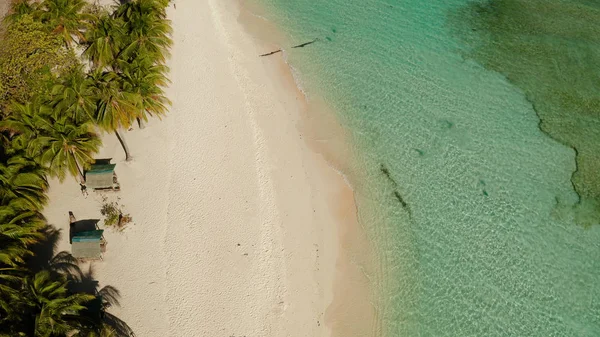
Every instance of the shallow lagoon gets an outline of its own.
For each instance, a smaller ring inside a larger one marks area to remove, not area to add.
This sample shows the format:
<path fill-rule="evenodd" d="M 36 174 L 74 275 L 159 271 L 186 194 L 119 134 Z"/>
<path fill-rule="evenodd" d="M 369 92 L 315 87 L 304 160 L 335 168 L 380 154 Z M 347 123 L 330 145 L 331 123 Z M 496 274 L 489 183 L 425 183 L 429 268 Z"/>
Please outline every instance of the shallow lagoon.
<path fill-rule="evenodd" d="M 580 196 L 592 201 L 596 197 L 593 170 L 598 145 L 597 110 L 557 120 L 565 107 L 553 101 L 555 87 L 567 85 L 569 78 L 556 82 L 557 71 L 543 71 L 553 59 L 559 68 L 584 74 L 596 72 L 596 50 L 584 44 L 595 42 L 577 23 L 552 11 L 593 4 L 589 1 L 565 2 L 545 8 L 548 12 L 536 12 L 539 8 L 516 8 L 528 23 L 535 13 L 540 15 L 533 32 L 523 33 L 523 24 L 489 25 L 516 9 L 477 9 L 463 0 L 446 1 L 302 0 L 260 0 L 269 18 L 284 30 L 289 40 L 299 43 L 319 38 L 318 44 L 288 51 L 289 63 L 300 72 L 299 81 L 309 97 L 323 97 L 351 132 L 355 159 L 347 173 L 356 188 L 360 218 L 381 255 L 380 275 L 372 275 L 379 298 L 379 336 L 600 336 L 600 227 L 594 223 L 593 202 L 578 207 Z M 587 83 L 576 82 L 556 100 L 575 94 L 591 98 L 587 106 L 596 107 L 592 78 Z M 513 48 L 528 49 L 515 43 L 525 34 L 532 44 L 546 46 L 555 54 L 533 48 L 547 58 L 535 61 L 530 52 L 517 53 Z M 566 40 L 577 40 L 578 47 L 564 43 L 544 42 L 554 31 Z M 519 6 L 525 2 L 513 0 L 498 3 Z M 529 1 L 532 6 L 551 2 Z"/>

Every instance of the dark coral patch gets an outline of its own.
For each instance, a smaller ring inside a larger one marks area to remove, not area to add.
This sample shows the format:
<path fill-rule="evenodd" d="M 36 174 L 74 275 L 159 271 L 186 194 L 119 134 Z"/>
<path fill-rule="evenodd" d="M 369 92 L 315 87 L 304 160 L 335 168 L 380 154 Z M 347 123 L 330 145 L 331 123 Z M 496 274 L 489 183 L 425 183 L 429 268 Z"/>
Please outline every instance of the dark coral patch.
<path fill-rule="evenodd" d="M 600 61 L 600 4 L 596 1 L 532 0 L 489 0 L 482 2 L 473 2 L 452 15 L 449 21 L 457 37 L 464 43 L 463 56 L 477 61 L 489 70 L 502 74 L 510 82 L 522 90 L 540 120 L 539 128 L 554 139 L 576 151 L 576 170 L 571 177 L 574 188 L 580 197 L 580 202 L 591 201 L 600 202 L 600 114 Z"/>

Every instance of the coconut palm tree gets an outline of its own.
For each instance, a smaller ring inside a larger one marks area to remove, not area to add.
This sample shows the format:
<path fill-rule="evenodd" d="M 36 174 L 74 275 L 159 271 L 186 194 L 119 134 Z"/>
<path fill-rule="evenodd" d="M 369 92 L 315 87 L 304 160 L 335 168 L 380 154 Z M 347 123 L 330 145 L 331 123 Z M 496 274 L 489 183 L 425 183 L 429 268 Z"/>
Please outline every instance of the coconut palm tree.
<path fill-rule="evenodd" d="M 41 230 L 46 224 L 39 212 L 18 210 L 4 206 L 0 212 L 0 248 L 0 264 L 4 264 L 12 267 L 16 267 L 20 264 L 24 263 L 24 257 L 33 255 L 29 248 L 45 238 Z"/>
<path fill-rule="evenodd" d="M 39 159 L 41 164 L 48 169 L 49 174 L 58 178 L 63 181 L 68 171 L 73 177 L 78 177 L 81 182 L 84 183 L 83 169 L 88 168 L 94 161 L 93 155 L 97 152 L 101 144 L 101 142 L 98 135 L 92 131 L 92 124 L 88 122 L 82 124 L 78 124 L 68 117 L 62 117 L 58 119 L 48 118 L 43 128 L 42 135 L 30 141 L 30 143 Z"/>
<path fill-rule="evenodd" d="M 61 78 L 61 81 L 52 88 L 52 103 L 54 118 L 60 118 L 61 114 L 69 117 L 76 123 L 83 123 L 94 119 L 96 107 L 93 95 L 93 84 L 91 79 L 84 74 L 82 68 L 78 68 L 73 70 Z"/>
<path fill-rule="evenodd" d="M 90 22 L 95 18 L 90 14 L 84 13 L 83 10 L 88 4 L 85 0 L 44 0 L 39 6 L 35 13 L 37 17 L 55 33 L 60 34 L 69 48 L 76 38 L 80 41 L 85 41 L 84 34 L 85 29 L 90 27 Z"/>
<path fill-rule="evenodd" d="M 124 41 L 124 46 L 118 57 L 123 60 L 130 60 L 140 55 L 147 57 L 151 57 L 158 62 L 164 62 L 169 53 L 169 49 L 172 44 L 171 38 L 172 30 L 170 23 L 166 18 L 165 6 L 160 1 L 154 0 L 138 0 L 123 4 L 116 9 L 113 17 L 120 18 L 124 21 L 126 35 Z"/>
<path fill-rule="evenodd" d="M 48 182 L 46 178 L 47 171 L 35 161 L 27 156 L 22 152 L 18 152 L 5 159 L 0 161 L 0 205 L 12 207 L 17 210 L 41 210 L 47 202 L 47 197 L 45 193 L 48 188 Z"/>
<path fill-rule="evenodd" d="M 72 337 L 126 337 L 133 336 L 133 330 L 124 322 L 115 316 L 108 312 L 108 309 L 114 305 L 119 305 L 118 300 L 120 295 L 117 289 L 111 286 L 106 286 L 98 290 L 94 288 L 93 292 L 96 294 L 96 299 L 88 303 L 88 309 L 81 314 L 87 318 L 88 324 L 80 329 L 79 333 Z M 86 275 L 87 279 L 90 275 Z"/>
<path fill-rule="evenodd" d="M 124 30 L 124 23 L 121 18 L 112 18 L 107 13 L 99 17 L 94 23 L 93 27 L 86 32 L 87 47 L 83 54 L 87 59 L 91 61 L 94 67 L 102 69 L 112 63 L 115 57 L 119 52 L 122 46 L 125 37 Z"/>
<path fill-rule="evenodd" d="M 171 102 L 165 95 L 163 87 L 167 85 L 169 81 L 165 74 L 168 70 L 166 66 L 159 64 L 153 64 L 147 59 L 139 57 L 130 62 L 119 67 L 123 70 L 121 74 L 124 90 L 138 95 L 140 99 L 140 104 L 137 111 L 136 117 L 142 126 L 141 120 L 146 121 L 150 115 L 160 117 L 166 113 L 168 106 Z"/>
<path fill-rule="evenodd" d="M 127 161 L 131 160 L 130 152 L 124 139 L 120 132 L 122 128 L 128 129 L 137 116 L 138 107 L 140 106 L 140 98 L 138 94 L 123 91 L 121 78 L 116 72 L 96 70 L 90 75 L 93 80 L 94 86 L 94 96 L 96 100 L 96 110 L 95 121 L 98 126 L 106 131 L 115 133 L 125 152 Z"/>
<path fill-rule="evenodd" d="M 24 326 L 23 321 L 24 303 L 21 290 L 27 271 L 19 267 L 4 267 L 0 266 L 0 336 L 26 336 L 23 331 Z"/>
<path fill-rule="evenodd" d="M 120 337 L 124 335 L 122 335 L 117 334 L 117 333 L 113 328 L 107 325 L 100 325 L 102 326 L 93 328 L 83 329 L 79 331 L 74 335 L 71 337 Z"/>
<path fill-rule="evenodd" d="M 34 336 L 39 337 L 64 336 L 77 330 L 82 324 L 80 312 L 86 309 L 86 303 L 95 299 L 95 296 L 81 293 L 70 294 L 68 290 L 68 281 L 59 275 L 53 275 L 48 271 L 44 270 L 25 278 L 23 293 L 28 315 L 34 316 L 33 323 Z"/>
<path fill-rule="evenodd" d="M 43 118 L 51 113 L 50 106 L 43 104 L 39 98 L 34 97 L 31 101 L 25 104 L 13 103 L 9 108 L 9 116 L 0 122 L 0 131 L 8 131 L 11 139 L 11 148 L 27 150 L 30 140 L 40 137 L 41 127 L 44 123 Z"/>
<path fill-rule="evenodd" d="M 98 151 L 101 143 L 97 134 L 92 131 L 91 121 L 78 124 L 68 116 L 63 116 L 65 112 L 60 109 L 60 104 L 67 101 L 62 99 L 57 105 L 57 112 L 52 111 L 47 105 L 38 103 L 16 104 L 12 114 L 5 120 L 0 122 L 0 129 L 8 130 L 14 133 L 14 141 L 32 158 L 36 159 L 42 166 L 47 168 L 50 175 L 57 177 L 62 181 L 65 177 L 67 172 L 83 181 L 83 174 L 82 167 L 86 168 L 94 161 L 93 154 Z M 80 116 L 85 113 L 86 108 L 91 115 L 94 102 L 87 97 L 76 97 L 74 92 L 68 94 L 80 100 L 70 107 L 75 111 L 81 109 Z M 92 91 L 83 91 L 91 95 Z"/>
<path fill-rule="evenodd" d="M 154 18 L 163 20 L 167 20 L 166 8 L 170 0 L 134 0 L 130 1 L 119 1 L 122 3 L 115 7 L 114 16 L 124 18 L 126 22 L 132 21 L 140 18 L 140 16 L 150 15 Z"/>

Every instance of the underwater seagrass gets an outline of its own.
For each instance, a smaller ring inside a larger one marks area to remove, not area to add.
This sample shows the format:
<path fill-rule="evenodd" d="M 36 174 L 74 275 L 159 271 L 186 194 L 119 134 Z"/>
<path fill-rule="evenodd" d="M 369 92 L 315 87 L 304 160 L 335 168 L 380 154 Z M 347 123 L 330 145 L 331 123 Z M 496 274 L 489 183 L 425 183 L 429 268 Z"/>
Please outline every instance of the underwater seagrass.
<path fill-rule="evenodd" d="M 554 139 L 575 150 L 577 168 L 570 179 L 581 201 L 576 205 L 578 222 L 586 224 L 599 223 L 600 216 L 600 0 L 489 0 L 484 2 L 474 2 L 452 15 L 450 22 L 457 30 L 459 38 L 465 44 L 464 57 L 478 61 L 488 69 L 502 74 L 513 84 L 522 90 L 540 118 L 540 129 Z"/>

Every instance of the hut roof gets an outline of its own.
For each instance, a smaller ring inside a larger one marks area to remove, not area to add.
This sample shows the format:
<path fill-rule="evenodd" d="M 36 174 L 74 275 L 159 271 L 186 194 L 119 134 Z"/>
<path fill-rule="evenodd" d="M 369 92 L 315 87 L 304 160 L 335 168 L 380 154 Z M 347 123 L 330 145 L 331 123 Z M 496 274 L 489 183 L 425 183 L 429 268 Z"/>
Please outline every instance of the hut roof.
<path fill-rule="evenodd" d="M 113 180 L 114 169 L 117 164 L 102 164 L 98 165 L 92 165 L 90 169 L 86 173 L 86 185 L 87 187 L 95 189 L 112 188 L 114 183 Z"/>
<path fill-rule="evenodd" d="M 92 230 L 90 231 L 84 231 L 75 233 L 72 238 L 72 242 L 91 242 L 98 241 L 98 243 L 101 239 L 103 234 L 103 230 Z"/>
<path fill-rule="evenodd" d="M 116 165 L 117 164 L 92 164 L 90 170 L 87 171 L 86 174 L 96 174 L 111 173 L 113 172 Z"/>
<path fill-rule="evenodd" d="M 101 248 L 103 230 L 96 230 L 92 231 L 86 231 L 77 233 L 73 236 L 72 241 L 72 255 L 76 258 L 92 258 L 94 259 L 101 258 L 102 252 L 102 246 Z"/>

